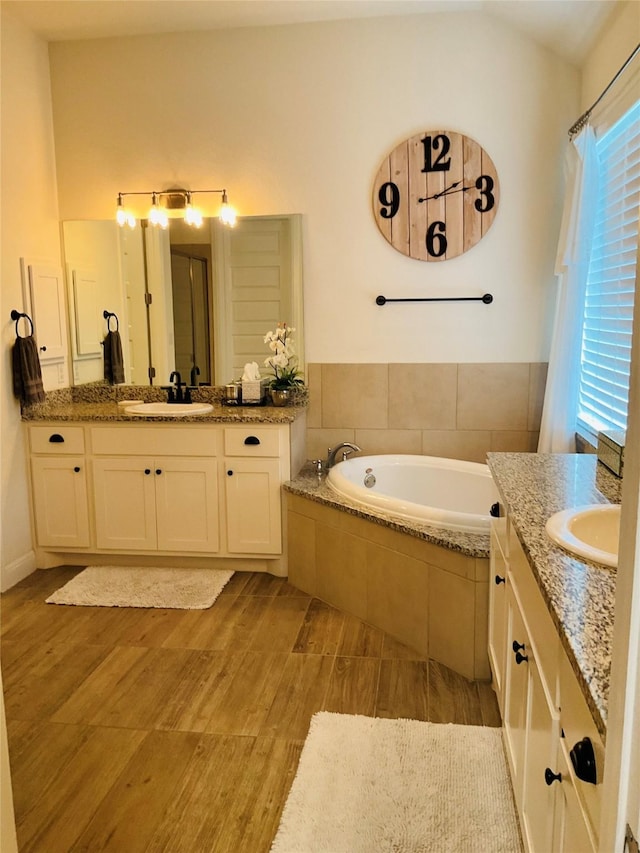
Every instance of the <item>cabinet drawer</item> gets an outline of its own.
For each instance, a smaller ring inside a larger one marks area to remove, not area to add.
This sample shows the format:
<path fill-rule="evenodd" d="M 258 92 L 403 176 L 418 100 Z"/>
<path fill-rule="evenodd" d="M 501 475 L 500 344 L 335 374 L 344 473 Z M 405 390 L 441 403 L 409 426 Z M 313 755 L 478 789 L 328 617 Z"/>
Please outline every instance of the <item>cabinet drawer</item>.
<path fill-rule="evenodd" d="M 172 426 L 159 425 L 152 427 L 91 427 L 91 441 L 93 453 L 97 455 L 146 455 L 198 456 L 209 457 L 217 455 L 217 437 L 215 428 L 192 426 Z"/>
<path fill-rule="evenodd" d="M 55 425 L 53 426 L 29 426 L 30 445 L 32 453 L 61 455 L 66 454 L 84 454 L 84 432 L 83 427 Z"/>
<path fill-rule="evenodd" d="M 588 819 L 592 833 L 597 839 L 601 813 L 602 786 L 605 758 L 603 745 L 581 689 L 567 656 L 563 651 L 560 662 L 560 721 L 568 754 L 578 742 L 587 737 L 591 740 L 596 758 L 597 784 L 586 782 L 577 778 L 572 765 L 570 769 L 574 779 L 575 789 L 583 811 Z"/>
<path fill-rule="evenodd" d="M 279 427 L 251 426 L 247 427 L 224 428 L 224 449 L 225 455 L 254 457 L 280 457 L 280 440 L 281 432 Z"/>

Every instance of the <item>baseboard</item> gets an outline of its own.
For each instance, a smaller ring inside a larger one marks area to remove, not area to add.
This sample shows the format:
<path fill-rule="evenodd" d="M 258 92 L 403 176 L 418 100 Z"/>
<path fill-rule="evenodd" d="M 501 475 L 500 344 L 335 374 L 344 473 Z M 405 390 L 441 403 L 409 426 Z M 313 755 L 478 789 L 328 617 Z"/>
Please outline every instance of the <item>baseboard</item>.
<path fill-rule="evenodd" d="M 0 592 L 5 592 L 9 589 L 28 576 L 36 570 L 36 560 L 35 553 L 32 549 L 28 553 L 8 564 L 0 567 Z"/>

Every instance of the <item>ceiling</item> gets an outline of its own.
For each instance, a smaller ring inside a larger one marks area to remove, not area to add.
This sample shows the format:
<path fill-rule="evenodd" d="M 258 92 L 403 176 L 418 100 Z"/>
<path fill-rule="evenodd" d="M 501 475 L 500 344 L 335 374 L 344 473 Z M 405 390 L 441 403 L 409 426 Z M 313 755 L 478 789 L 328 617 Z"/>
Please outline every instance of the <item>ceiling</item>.
<path fill-rule="evenodd" d="M 1 0 L 2 9 L 7 8 L 33 30 L 49 41 L 55 41 L 240 27 L 261 26 L 397 15 L 477 11 L 505 20 L 574 64 L 580 64 L 603 24 L 620 0 Z"/>

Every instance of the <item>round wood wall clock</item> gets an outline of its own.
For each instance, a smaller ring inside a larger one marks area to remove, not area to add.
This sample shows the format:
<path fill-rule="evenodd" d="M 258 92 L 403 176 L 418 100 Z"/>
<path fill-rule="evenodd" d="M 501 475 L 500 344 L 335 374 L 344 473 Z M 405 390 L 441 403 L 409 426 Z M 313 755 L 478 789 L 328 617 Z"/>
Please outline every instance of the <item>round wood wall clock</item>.
<path fill-rule="evenodd" d="M 412 258 L 428 261 L 442 261 L 457 257 L 472 248 L 487 232 L 493 223 L 499 203 L 499 188 L 497 172 L 491 158 L 475 140 L 458 132 L 433 130 L 420 133 L 399 144 L 381 164 L 374 184 L 373 199 L 375 220 L 382 234 L 395 249 Z"/>

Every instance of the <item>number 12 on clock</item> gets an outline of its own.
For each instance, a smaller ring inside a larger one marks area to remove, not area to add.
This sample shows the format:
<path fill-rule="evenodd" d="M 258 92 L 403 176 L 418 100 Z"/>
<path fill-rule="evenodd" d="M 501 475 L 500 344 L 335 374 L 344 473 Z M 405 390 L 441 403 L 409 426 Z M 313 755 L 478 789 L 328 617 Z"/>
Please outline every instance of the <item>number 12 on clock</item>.
<path fill-rule="evenodd" d="M 493 223 L 499 203 L 499 186 L 496 168 L 486 151 L 472 138 L 453 131 L 425 131 L 406 140 L 396 147 L 381 164 L 374 183 L 373 194 L 374 216 L 379 229 L 385 238 L 395 249 L 409 257 L 429 261 L 442 261 L 457 257 L 470 249 L 483 238 Z"/>

